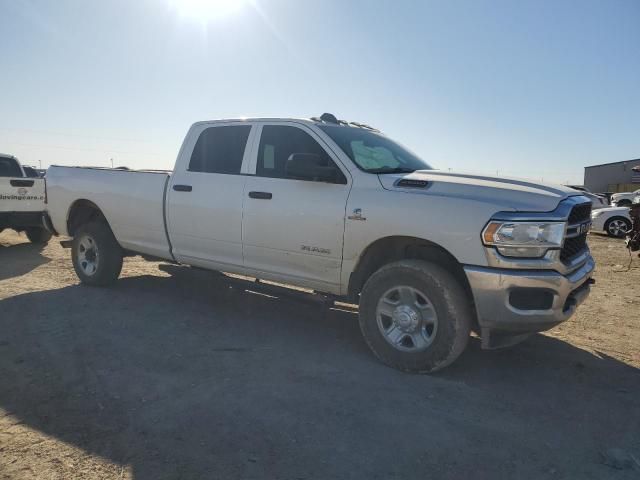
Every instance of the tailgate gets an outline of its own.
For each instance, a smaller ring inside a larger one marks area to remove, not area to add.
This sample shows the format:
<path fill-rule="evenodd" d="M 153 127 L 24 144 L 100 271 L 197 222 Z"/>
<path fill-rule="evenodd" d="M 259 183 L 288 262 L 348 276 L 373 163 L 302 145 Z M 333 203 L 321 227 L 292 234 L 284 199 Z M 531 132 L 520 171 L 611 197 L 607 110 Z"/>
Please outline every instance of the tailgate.
<path fill-rule="evenodd" d="M 45 184 L 43 178 L 22 178 L 0 177 L 0 212 L 40 212 L 44 210 L 45 192 Z"/>

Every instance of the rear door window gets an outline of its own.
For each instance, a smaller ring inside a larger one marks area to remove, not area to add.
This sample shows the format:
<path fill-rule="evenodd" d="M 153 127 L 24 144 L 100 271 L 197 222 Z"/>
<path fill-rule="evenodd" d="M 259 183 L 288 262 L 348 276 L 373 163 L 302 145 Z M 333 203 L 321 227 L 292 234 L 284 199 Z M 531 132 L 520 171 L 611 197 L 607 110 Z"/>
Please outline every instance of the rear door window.
<path fill-rule="evenodd" d="M 233 125 L 231 126 L 216 126 L 205 129 L 199 136 L 191 156 L 188 171 L 195 172 L 230 174 L 240 174 L 244 153 L 251 128 L 251 125 Z"/>

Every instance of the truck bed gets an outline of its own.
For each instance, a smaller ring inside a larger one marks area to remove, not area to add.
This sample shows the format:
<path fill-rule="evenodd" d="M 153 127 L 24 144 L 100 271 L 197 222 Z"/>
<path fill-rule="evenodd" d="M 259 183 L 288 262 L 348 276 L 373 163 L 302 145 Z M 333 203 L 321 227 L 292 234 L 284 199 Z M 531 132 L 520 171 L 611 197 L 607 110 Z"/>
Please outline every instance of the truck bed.
<path fill-rule="evenodd" d="M 53 166 L 48 169 L 46 178 L 47 198 L 47 210 L 56 231 L 62 235 L 69 235 L 67 221 L 72 208 L 82 201 L 87 201 L 96 205 L 103 213 L 122 247 L 136 252 L 171 259 L 171 254 L 164 221 L 164 210 L 167 185 L 171 172 L 155 170 L 137 170 L 84 167 L 73 167 Z"/>

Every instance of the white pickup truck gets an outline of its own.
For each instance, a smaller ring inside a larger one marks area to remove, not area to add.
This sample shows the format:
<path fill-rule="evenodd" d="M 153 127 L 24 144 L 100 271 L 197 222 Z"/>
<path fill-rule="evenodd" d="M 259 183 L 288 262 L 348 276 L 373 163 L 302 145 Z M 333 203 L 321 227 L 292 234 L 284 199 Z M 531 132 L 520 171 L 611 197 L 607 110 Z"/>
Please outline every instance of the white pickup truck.
<path fill-rule="evenodd" d="M 43 225 L 43 218 L 45 195 L 45 180 L 39 177 L 36 171 L 32 168 L 22 166 L 15 156 L 0 153 L 0 231 L 10 228 L 20 232 L 24 231 L 31 242 L 36 243 L 46 243 L 52 235 Z"/>
<path fill-rule="evenodd" d="M 191 127 L 179 152 L 173 172 L 66 167 L 50 167 L 47 174 L 48 212 L 54 233 L 71 236 L 72 260 L 79 279 L 87 285 L 107 285 L 117 280 L 125 255 L 140 254 L 208 269 L 230 272 L 305 287 L 359 303 L 360 328 L 369 346 L 384 363 L 406 371 L 431 372 L 447 366 L 463 352 L 472 329 L 480 335 L 485 349 L 513 344 L 534 332 L 546 330 L 568 319 L 589 293 L 594 263 L 585 240 L 590 223 L 591 201 L 573 189 L 518 180 L 450 173 L 434 170 L 417 156 L 371 127 L 337 120 L 332 114 L 309 120 L 289 119 L 251 119 L 198 122 Z"/>
<path fill-rule="evenodd" d="M 614 193 L 611 197 L 611 205 L 619 207 L 630 207 L 633 202 L 635 196 L 640 196 L 640 189 L 630 192 Z"/>

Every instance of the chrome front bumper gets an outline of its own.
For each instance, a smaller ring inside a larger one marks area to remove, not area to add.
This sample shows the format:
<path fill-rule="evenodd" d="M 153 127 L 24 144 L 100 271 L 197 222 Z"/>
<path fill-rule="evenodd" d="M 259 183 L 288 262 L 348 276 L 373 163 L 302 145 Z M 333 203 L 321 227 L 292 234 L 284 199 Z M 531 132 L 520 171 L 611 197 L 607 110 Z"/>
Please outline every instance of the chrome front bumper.
<path fill-rule="evenodd" d="M 527 270 L 492 268 L 473 266 L 464 267 L 474 298 L 478 321 L 483 333 L 502 332 L 516 335 L 544 331 L 568 319 L 588 296 L 595 263 L 591 255 L 588 255 L 583 264 L 570 273 L 564 274 L 549 270 Z M 521 292 L 544 292 L 550 300 L 551 305 L 544 309 L 516 308 L 512 303 L 512 293 L 515 289 Z"/>

